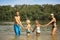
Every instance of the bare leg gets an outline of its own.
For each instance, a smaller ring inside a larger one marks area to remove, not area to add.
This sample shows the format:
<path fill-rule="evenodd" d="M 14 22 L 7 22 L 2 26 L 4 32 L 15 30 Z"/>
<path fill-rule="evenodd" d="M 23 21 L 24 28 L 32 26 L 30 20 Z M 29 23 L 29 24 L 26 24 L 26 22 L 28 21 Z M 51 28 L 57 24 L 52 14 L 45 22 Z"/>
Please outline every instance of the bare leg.
<path fill-rule="evenodd" d="M 36 33 L 36 40 L 40 40 L 40 33 Z"/>
<path fill-rule="evenodd" d="M 52 35 L 55 35 L 56 33 L 57 28 L 53 28 L 52 33 Z"/>
<path fill-rule="evenodd" d="M 27 40 L 30 40 L 30 36 L 31 36 L 28 32 L 27 36 Z"/>
<path fill-rule="evenodd" d="M 56 35 L 52 35 L 52 40 L 57 40 L 56 37 Z"/>

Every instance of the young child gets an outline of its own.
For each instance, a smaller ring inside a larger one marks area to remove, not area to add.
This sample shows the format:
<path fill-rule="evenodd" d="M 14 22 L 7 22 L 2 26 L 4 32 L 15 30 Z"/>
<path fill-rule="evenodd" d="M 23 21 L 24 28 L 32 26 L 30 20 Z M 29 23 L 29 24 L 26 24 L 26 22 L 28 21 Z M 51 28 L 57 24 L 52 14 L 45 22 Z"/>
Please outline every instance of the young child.
<path fill-rule="evenodd" d="M 27 27 L 25 28 L 27 33 L 27 36 L 29 36 L 31 32 L 32 27 L 31 29 L 31 27 L 30 20 L 26 20 Z"/>
<path fill-rule="evenodd" d="M 35 21 L 35 26 L 32 32 L 34 32 L 36 28 L 36 36 L 40 35 L 41 30 L 40 32 L 40 26 L 42 26 L 41 23 L 40 25 L 38 20 Z"/>

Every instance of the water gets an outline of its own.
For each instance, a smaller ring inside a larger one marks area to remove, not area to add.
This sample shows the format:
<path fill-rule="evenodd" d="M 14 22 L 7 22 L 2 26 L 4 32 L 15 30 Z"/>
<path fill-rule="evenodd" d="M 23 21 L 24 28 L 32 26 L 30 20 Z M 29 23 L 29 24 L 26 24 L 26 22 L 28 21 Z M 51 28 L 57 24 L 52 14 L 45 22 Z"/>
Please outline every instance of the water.
<path fill-rule="evenodd" d="M 21 36 L 19 37 L 15 37 L 15 34 L 13 29 L 13 25 L 0 25 L 0 40 L 60 40 L 60 26 L 59 28 L 60 25 L 58 23 L 57 28 L 58 28 L 57 33 L 56 35 L 51 35 L 51 27 L 41 27 L 41 32 L 39 36 L 36 36 L 35 32 L 31 33 L 31 35 L 30 36 L 26 36 L 26 33 L 24 29 L 21 33 Z"/>

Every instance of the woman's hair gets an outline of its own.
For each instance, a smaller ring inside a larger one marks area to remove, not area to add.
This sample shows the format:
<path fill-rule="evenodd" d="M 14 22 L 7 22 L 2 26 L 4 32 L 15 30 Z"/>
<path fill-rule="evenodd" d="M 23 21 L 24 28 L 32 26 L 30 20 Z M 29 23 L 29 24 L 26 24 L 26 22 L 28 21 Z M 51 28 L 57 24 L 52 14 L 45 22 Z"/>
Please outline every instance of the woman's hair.
<path fill-rule="evenodd" d="M 55 15 L 53 13 L 49 15 Z"/>
<path fill-rule="evenodd" d="M 52 12 L 50 15 L 55 17 L 55 12 Z"/>

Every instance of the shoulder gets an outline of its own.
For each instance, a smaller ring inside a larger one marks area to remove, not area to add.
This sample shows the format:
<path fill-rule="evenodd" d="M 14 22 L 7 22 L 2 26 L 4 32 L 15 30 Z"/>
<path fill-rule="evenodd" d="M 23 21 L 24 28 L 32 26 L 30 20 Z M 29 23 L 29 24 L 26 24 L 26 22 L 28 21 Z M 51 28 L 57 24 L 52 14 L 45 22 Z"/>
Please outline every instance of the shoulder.
<path fill-rule="evenodd" d="M 17 19 L 16 15 L 14 18 L 15 19 Z"/>
<path fill-rule="evenodd" d="M 35 25 L 36 28 L 38 25 Z"/>
<path fill-rule="evenodd" d="M 53 18 L 53 20 L 56 20 L 56 18 Z"/>
<path fill-rule="evenodd" d="M 21 17 L 19 16 L 18 16 L 19 18 Z"/>
<path fill-rule="evenodd" d="M 29 26 L 31 26 L 30 24 Z"/>
<path fill-rule="evenodd" d="M 13 17 L 16 18 L 16 16 Z"/>
<path fill-rule="evenodd" d="M 17 17 L 20 18 L 20 16 Z"/>

